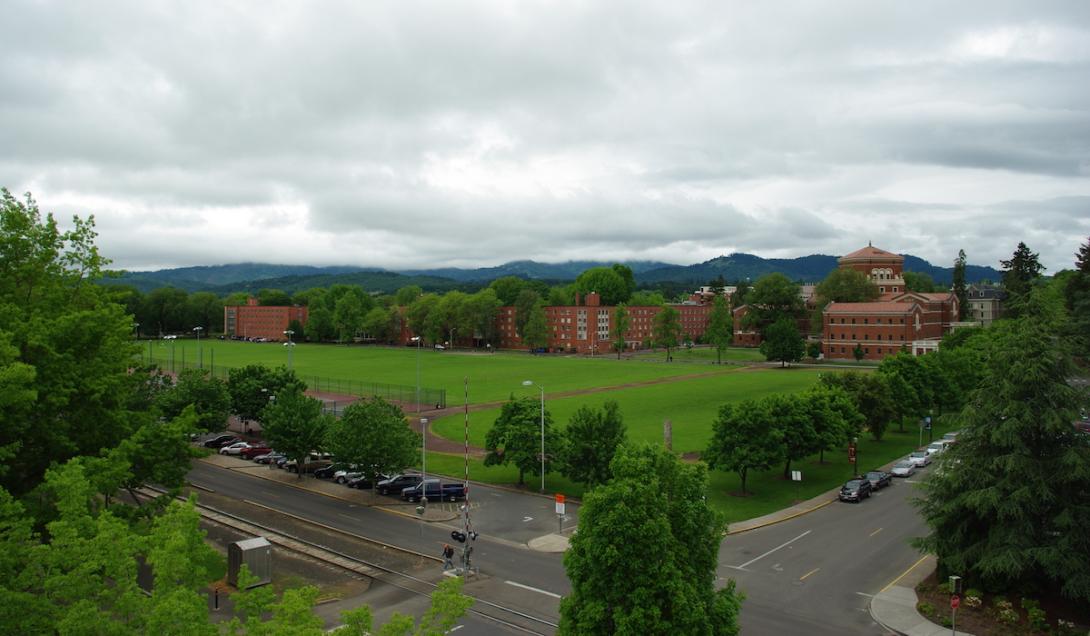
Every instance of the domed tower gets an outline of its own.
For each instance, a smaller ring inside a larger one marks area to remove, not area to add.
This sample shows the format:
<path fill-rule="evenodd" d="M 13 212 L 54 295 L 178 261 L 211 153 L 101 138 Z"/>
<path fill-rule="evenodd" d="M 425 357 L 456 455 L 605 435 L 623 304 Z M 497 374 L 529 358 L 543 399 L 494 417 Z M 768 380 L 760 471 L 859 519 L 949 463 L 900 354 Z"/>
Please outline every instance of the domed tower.
<path fill-rule="evenodd" d="M 902 256 L 876 248 L 869 244 L 868 246 L 837 259 L 839 266 L 854 269 L 862 273 L 872 280 L 879 288 L 880 293 L 902 293 L 906 291 L 905 284 L 902 274 L 904 260 Z"/>

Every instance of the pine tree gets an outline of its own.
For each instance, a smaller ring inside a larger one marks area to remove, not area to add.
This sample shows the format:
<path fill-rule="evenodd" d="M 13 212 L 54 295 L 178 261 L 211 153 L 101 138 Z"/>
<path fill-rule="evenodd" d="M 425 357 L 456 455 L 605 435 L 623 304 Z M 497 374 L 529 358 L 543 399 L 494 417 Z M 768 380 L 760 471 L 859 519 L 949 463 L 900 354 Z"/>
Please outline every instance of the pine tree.
<path fill-rule="evenodd" d="M 966 281 L 966 256 L 963 248 L 959 253 L 954 265 L 953 276 L 953 291 L 958 301 L 959 310 L 958 313 L 958 321 L 964 321 L 968 314 L 969 309 L 968 296 Z"/>
<path fill-rule="evenodd" d="M 1022 312 L 1022 307 L 1027 301 L 1035 282 L 1040 276 L 1044 268 L 1039 262 L 1037 253 L 1033 253 L 1024 243 L 1020 242 L 1010 260 L 1002 260 L 1003 272 L 1003 285 L 1008 295 L 1005 311 L 1008 318 L 1017 318 Z"/>

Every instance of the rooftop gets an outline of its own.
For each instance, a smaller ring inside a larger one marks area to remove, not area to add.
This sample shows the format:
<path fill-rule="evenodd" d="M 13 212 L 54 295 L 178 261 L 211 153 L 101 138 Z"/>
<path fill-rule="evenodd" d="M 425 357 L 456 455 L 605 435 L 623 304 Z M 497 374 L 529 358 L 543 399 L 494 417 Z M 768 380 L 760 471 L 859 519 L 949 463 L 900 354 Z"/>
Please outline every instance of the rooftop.
<path fill-rule="evenodd" d="M 872 260 L 874 259 L 903 261 L 903 257 L 899 255 L 868 245 L 868 246 L 855 251 L 840 258 L 841 262 L 853 260 Z"/>

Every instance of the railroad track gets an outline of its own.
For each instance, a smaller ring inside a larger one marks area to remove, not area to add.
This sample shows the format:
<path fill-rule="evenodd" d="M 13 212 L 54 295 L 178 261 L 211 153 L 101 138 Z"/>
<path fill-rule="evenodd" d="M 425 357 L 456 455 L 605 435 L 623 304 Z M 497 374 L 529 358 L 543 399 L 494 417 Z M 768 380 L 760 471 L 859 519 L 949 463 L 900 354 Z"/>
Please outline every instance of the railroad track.
<path fill-rule="evenodd" d="M 353 573 L 399 588 L 420 596 L 430 597 L 437 584 L 377 563 L 356 557 L 335 549 L 241 517 L 205 504 L 197 503 L 197 507 L 204 519 L 255 537 L 260 536 L 278 547 Z M 558 628 L 557 623 L 468 594 L 475 602 L 468 612 L 513 630 L 528 634 L 547 636 Z M 252 502 L 246 502 L 300 521 L 307 523 L 389 550 L 395 551 L 412 557 L 442 563 L 439 558 L 320 524 Z M 139 495 L 150 498 L 167 493 L 162 489 L 150 485 L 136 490 Z M 543 632 L 525 624 L 516 623 L 511 620 L 520 620 L 531 625 L 552 628 L 549 632 Z"/>

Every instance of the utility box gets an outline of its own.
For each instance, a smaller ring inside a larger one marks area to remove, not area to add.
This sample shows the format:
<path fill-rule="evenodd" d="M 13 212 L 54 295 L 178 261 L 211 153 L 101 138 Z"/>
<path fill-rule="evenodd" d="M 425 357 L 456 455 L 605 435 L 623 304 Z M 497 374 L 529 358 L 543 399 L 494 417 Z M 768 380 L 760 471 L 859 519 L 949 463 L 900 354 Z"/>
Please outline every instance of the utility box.
<path fill-rule="evenodd" d="M 250 573 L 258 579 L 250 587 L 255 587 L 271 583 L 272 572 L 272 546 L 266 538 L 258 537 L 228 544 L 228 568 L 227 579 L 229 584 L 237 588 L 239 573 L 243 564 L 247 565 Z"/>

